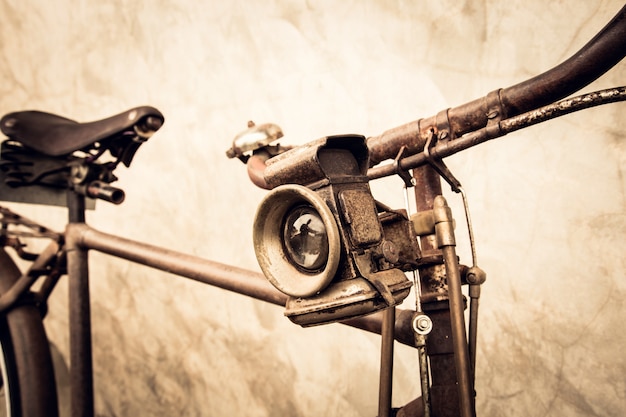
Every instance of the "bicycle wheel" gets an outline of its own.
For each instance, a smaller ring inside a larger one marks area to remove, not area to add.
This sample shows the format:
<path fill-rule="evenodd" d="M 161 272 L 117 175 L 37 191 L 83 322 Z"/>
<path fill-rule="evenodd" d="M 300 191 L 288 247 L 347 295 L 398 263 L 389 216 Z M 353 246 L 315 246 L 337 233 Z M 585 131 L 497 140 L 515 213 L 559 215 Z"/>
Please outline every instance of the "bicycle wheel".
<path fill-rule="evenodd" d="M 2 387 L 0 391 L 0 399 L 3 403 L 0 410 L 0 416 L 4 415 L 14 417 L 31 417 L 58 416 L 58 406 L 54 373 L 49 345 L 39 310 L 32 304 L 23 304 L 12 309 L 4 315 L 0 315 L 0 366 L 2 373 Z M 0 293 L 5 292 L 20 275 L 20 271 L 3 248 L 0 252 Z"/>

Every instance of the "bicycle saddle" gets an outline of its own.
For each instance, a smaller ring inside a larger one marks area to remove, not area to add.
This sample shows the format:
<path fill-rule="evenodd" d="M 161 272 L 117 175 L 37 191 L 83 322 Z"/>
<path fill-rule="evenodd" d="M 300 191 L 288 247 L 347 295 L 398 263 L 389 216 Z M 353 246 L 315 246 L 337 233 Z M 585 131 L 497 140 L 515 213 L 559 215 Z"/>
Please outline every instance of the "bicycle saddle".
<path fill-rule="evenodd" d="M 160 111 L 150 106 L 140 106 L 101 120 L 82 123 L 57 115 L 39 111 L 22 111 L 10 113 L 0 119 L 0 129 L 5 135 L 42 154 L 54 157 L 67 155 L 90 146 L 98 142 L 128 131 L 133 131 L 139 136 L 145 139 L 161 127 L 164 118 Z"/>

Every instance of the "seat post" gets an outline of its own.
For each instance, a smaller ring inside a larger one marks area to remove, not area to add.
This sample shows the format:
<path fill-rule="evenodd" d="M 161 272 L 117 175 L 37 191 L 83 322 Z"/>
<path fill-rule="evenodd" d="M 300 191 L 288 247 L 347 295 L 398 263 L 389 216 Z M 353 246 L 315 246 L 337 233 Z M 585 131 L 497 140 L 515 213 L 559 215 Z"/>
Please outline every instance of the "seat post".
<path fill-rule="evenodd" d="M 85 196 L 76 192 L 72 189 L 69 189 L 67 193 L 67 203 L 69 218 L 69 223 L 85 223 L 85 213 L 86 209 L 85 200 Z"/>
<path fill-rule="evenodd" d="M 94 412 L 93 374 L 89 285 L 88 266 L 88 251 L 78 241 L 76 233 L 72 233 L 72 227 L 85 223 L 85 196 L 69 189 L 67 198 L 69 217 L 69 222 L 66 232 L 67 260 L 67 268 L 69 283 L 69 303 L 70 353 L 71 399 L 71 416 L 76 417 L 93 417 Z"/>

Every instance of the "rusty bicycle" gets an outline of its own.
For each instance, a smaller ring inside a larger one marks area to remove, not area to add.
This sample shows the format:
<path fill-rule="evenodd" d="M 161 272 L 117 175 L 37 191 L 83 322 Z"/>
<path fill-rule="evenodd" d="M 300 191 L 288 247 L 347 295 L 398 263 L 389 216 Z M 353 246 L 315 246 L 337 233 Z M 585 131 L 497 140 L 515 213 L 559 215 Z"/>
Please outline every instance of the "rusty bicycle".
<path fill-rule="evenodd" d="M 462 185 L 443 161 L 445 157 L 530 126 L 581 110 L 626 99 L 626 86 L 572 96 L 621 61 L 626 53 L 626 7 L 578 52 L 551 70 L 513 86 L 492 91 L 484 97 L 389 130 L 377 136 L 334 135 L 294 147 L 278 144 L 283 132 L 274 124 L 253 125 L 236 137 L 226 155 L 244 162 L 254 184 L 269 191 L 256 212 L 253 243 L 263 274 L 98 231 L 85 223 L 85 212 L 99 199 L 118 205 L 124 201 L 124 191 L 112 185 L 118 165 L 130 166 L 138 149 L 163 125 L 165 118 L 158 109 L 143 105 L 104 119 L 86 123 L 39 111 L 20 111 L 7 114 L 0 121 L 0 128 L 7 137 L 0 152 L 2 179 L 9 192 L 3 194 L 3 200 L 68 207 L 67 229 L 58 232 L 5 208 L 0 209 L 2 227 L 0 261 L 0 361 L 7 416 L 56 416 L 58 405 L 49 345 L 43 324 L 49 296 L 63 275 L 69 280 L 71 408 L 73 416 L 94 416 L 88 251 L 97 251 L 285 307 L 285 315 L 296 324 L 306 327 L 338 322 L 381 335 L 381 351 L 378 416 L 475 416 L 475 386 L 478 304 L 486 274 L 478 265 L 473 246 L 470 266 L 461 264 L 456 253 L 455 220 L 442 192 L 442 181 L 462 196 L 472 247 L 473 240 L 467 200 Z M 391 407 L 393 346 L 397 342 L 417 349 L 421 396 L 400 408 Z M 405 184 L 407 207 L 395 209 L 373 198 L 369 183 L 388 176 L 399 176 Z M 414 289 L 415 309 L 398 308 Z M 17 266 L 15 256 L 30 265 L 23 271 Z M 409 190 L 414 194 L 414 212 L 409 205 Z"/>

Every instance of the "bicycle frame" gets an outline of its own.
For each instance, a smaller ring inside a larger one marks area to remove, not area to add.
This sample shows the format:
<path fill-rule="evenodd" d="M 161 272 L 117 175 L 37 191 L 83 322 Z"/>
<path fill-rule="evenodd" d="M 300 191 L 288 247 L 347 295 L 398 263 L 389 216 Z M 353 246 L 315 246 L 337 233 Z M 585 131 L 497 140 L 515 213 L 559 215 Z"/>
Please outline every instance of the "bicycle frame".
<path fill-rule="evenodd" d="M 70 192 L 68 200 L 70 222 L 65 232 L 70 287 L 72 400 L 73 415 L 91 416 L 94 408 L 92 370 L 88 252 L 92 250 L 141 264 L 277 305 L 284 306 L 286 297 L 267 282 L 262 274 L 184 254 L 97 231 L 85 223 L 84 199 Z M 499 126 L 499 131 L 494 130 L 493 118 L 483 118 L 472 125 L 471 132 L 459 139 L 457 148 L 427 146 L 427 134 L 434 125 L 440 130 L 445 127 L 442 117 L 452 126 L 466 125 L 454 116 L 465 114 L 490 114 L 482 106 L 492 106 L 496 97 L 492 94 L 484 100 L 475 101 L 425 121 L 414 122 L 369 139 L 377 163 L 392 156 L 397 158 L 397 164 L 373 167 L 367 174 L 371 180 L 412 169 L 416 181 L 415 190 L 418 211 L 432 210 L 435 197 L 442 194 L 440 159 L 487 140 L 493 139 L 530 123 L 510 121 L 509 128 Z M 440 301 L 424 307 L 441 323 L 452 323 L 454 338 L 461 345 L 437 344 L 449 331 L 446 326 L 436 326 L 437 331 L 446 333 L 434 334 L 428 346 L 430 352 L 439 356 L 431 362 L 434 374 L 445 376 L 436 387 L 435 398 L 453 399 L 449 404 L 460 404 L 459 409 L 440 402 L 435 405 L 437 415 L 472 415 L 472 387 L 468 377 L 471 371 L 469 363 L 472 351 L 461 357 L 465 327 L 462 321 L 462 306 L 458 299 L 449 301 L 456 305 L 450 310 L 442 308 Z M 391 400 L 390 376 L 393 351 L 393 340 L 415 347 L 416 343 L 411 323 L 413 311 L 389 309 L 384 312 L 346 321 L 346 324 L 382 335 L 382 348 L 379 417 L 389 416 Z M 561 89 L 557 91 L 543 83 L 532 88 L 550 93 L 530 102 L 526 101 L 526 91 L 530 84 L 524 83 L 509 91 L 510 97 L 497 105 L 499 112 L 514 117 L 568 94 Z M 563 83 L 568 91 L 576 91 L 616 62 L 607 62 L 605 66 L 594 66 L 593 72 Z M 420 242 L 424 253 L 439 257 L 441 250 L 432 245 L 432 241 L 424 238 Z M 421 269 L 422 281 L 427 282 L 436 273 L 433 266 Z M 561 80 L 564 73 L 570 73 L 562 68 L 547 77 Z M 401 154 L 402 146 L 408 146 L 413 152 L 407 156 Z M 605 55 L 607 51 L 591 55 L 594 61 Z M 623 50 L 623 43 L 604 48 Z M 460 136 L 466 132 L 459 128 L 455 131 Z M 444 170 L 444 179 L 453 182 L 453 178 L 447 177 Z M 507 107 L 509 112 L 502 112 L 502 107 Z"/>
<path fill-rule="evenodd" d="M 206 284 L 244 295 L 279 306 L 284 306 L 287 297 L 272 286 L 260 273 L 162 248 L 98 231 L 85 224 L 85 197 L 70 191 L 68 197 L 69 222 L 65 232 L 68 268 L 70 321 L 71 405 L 72 416 L 92 416 L 94 407 L 90 307 L 88 252 L 92 250 L 184 277 Z M 389 349 L 394 339 L 406 345 L 413 346 L 414 340 L 410 322 L 412 311 L 400 310 L 397 322 L 394 315 L 385 318 L 378 314 L 346 320 L 345 324 L 371 332 L 382 334 L 386 341 L 385 349 Z M 391 364 L 388 358 L 382 365 L 387 375 L 381 387 L 381 396 L 388 398 L 389 408 L 391 399 L 390 372 Z M 391 355 L 393 351 L 386 350 L 383 357 Z"/>

